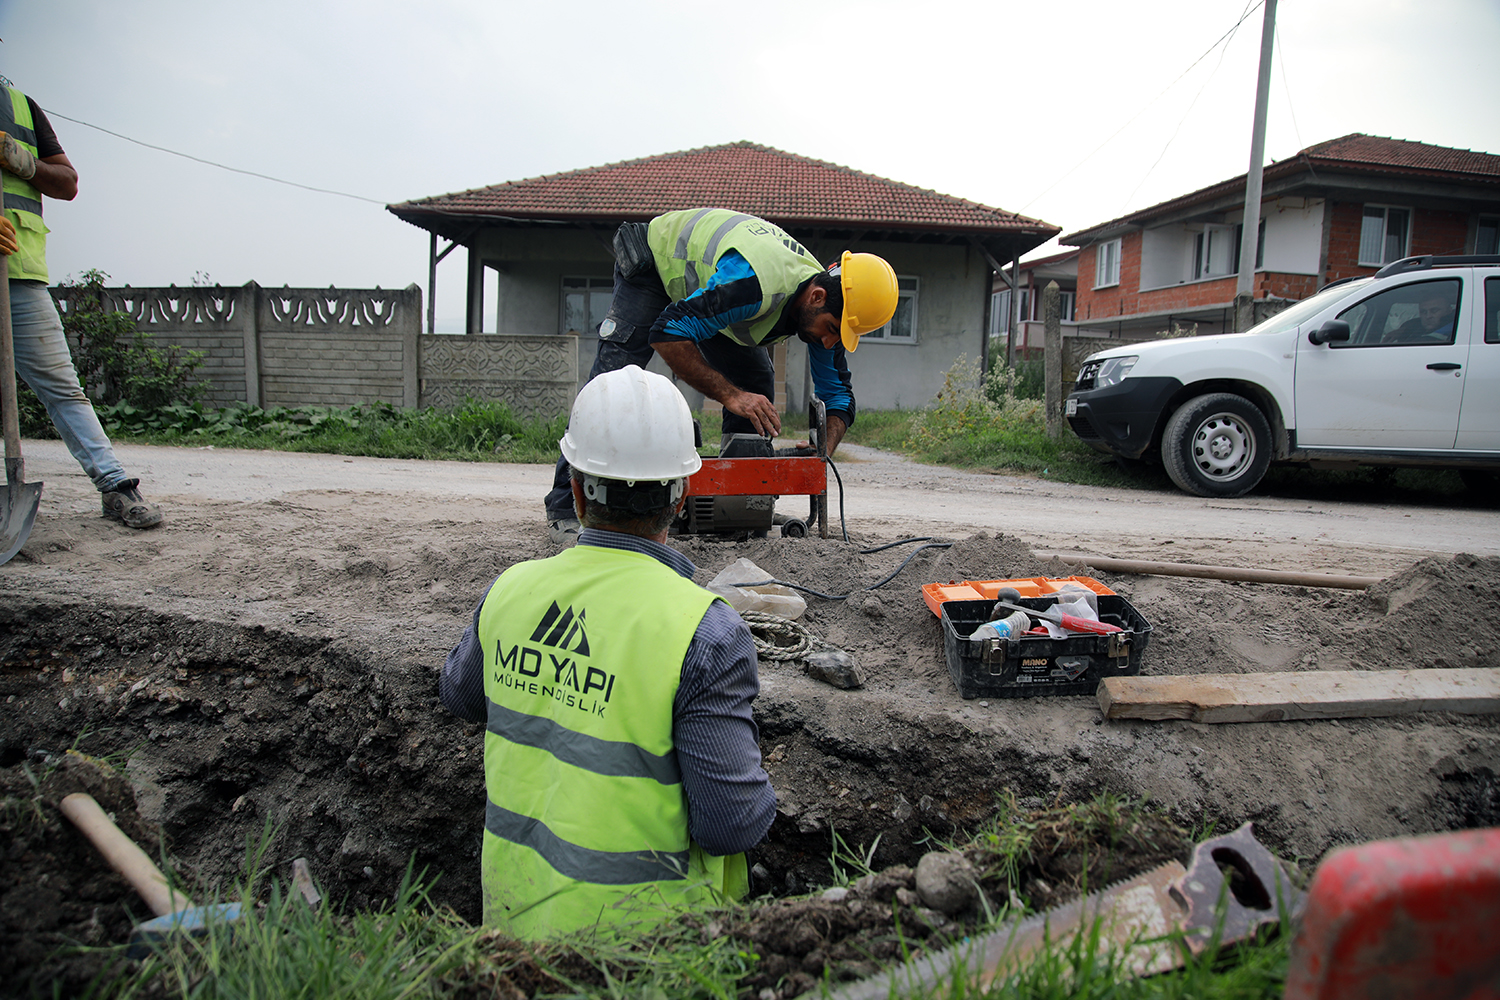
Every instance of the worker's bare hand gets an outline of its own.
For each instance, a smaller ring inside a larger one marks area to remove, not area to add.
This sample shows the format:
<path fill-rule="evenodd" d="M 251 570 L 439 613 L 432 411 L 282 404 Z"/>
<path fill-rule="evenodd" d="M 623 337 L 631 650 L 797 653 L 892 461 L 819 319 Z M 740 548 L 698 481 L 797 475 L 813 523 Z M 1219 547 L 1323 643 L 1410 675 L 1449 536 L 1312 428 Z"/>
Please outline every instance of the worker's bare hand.
<path fill-rule="evenodd" d="M 748 392 L 741 392 L 722 403 L 725 409 L 750 421 L 759 435 L 774 435 L 779 433 L 781 428 L 779 416 L 771 400 L 762 395 Z"/>
<path fill-rule="evenodd" d="M 0 215 L 0 254 L 8 256 L 17 252 L 19 247 L 15 229 L 7 217 Z"/>

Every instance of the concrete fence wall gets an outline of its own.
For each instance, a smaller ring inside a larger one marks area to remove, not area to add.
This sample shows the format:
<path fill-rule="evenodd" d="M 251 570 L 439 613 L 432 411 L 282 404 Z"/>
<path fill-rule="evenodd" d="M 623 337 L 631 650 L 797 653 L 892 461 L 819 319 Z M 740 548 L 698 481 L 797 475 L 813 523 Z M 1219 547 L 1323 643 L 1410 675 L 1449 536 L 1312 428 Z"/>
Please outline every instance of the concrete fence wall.
<path fill-rule="evenodd" d="M 564 335 L 421 335 L 422 292 L 415 284 L 401 290 L 363 289 L 264 288 L 253 282 L 241 287 L 135 288 L 128 286 L 103 288 L 104 308 L 124 312 L 157 342 L 204 353 L 200 375 L 209 385 L 205 403 L 222 407 L 238 401 L 266 407 L 315 405 L 342 406 L 383 402 L 400 407 L 457 407 L 467 398 L 505 402 L 517 415 L 549 417 L 569 410 L 578 377 L 578 338 Z M 80 290 L 57 286 L 51 292 L 65 317 Z"/>

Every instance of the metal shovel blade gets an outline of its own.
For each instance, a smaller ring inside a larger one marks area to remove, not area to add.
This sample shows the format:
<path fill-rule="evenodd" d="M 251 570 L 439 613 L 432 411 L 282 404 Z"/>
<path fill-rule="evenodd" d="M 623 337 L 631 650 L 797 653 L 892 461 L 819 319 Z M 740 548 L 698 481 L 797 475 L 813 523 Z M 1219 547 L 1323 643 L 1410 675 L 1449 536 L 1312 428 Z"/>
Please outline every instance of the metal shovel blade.
<path fill-rule="evenodd" d="M 5 487 L 3 505 L 3 519 L 0 523 L 0 565 L 6 564 L 19 550 L 31 534 L 39 507 L 42 488 L 42 482 L 24 483 L 10 483 Z"/>

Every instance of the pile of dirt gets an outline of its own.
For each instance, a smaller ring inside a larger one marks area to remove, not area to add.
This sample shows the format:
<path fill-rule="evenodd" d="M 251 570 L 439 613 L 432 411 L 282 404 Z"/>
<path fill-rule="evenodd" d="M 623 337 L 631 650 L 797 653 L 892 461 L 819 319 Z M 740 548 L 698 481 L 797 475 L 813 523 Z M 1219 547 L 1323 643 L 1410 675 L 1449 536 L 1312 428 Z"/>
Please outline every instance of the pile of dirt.
<path fill-rule="evenodd" d="M 70 991 L 91 973 L 88 964 L 42 957 L 65 943 L 119 941 L 144 908 L 57 813 L 48 783 L 71 749 L 115 762 L 123 783 L 104 792 L 143 844 L 164 843 L 171 863 L 201 899 L 230 892 L 253 840 L 270 824 L 279 833 L 269 859 L 283 880 L 301 856 L 328 897 L 367 908 L 391 897 L 410 861 L 439 879 L 432 898 L 472 921 L 479 917 L 478 862 L 483 807 L 482 728 L 452 718 L 436 703 L 436 673 L 490 580 L 511 563 L 550 553 L 530 517 L 507 519 L 478 504 L 460 517 L 452 506 L 372 527 L 367 498 L 314 493 L 296 498 L 177 507 L 170 534 L 129 534 L 94 520 L 42 520 L 22 554 L 0 572 L 0 781 L 5 865 L 0 881 L 0 981 L 16 993 L 55 980 Z M 872 590 L 923 542 L 864 552 L 898 538 L 673 540 L 698 566 L 703 584 L 734 560 L 747 557 L 774 577 L 846 599 L 808 598 L 808 627 L 855 657 L 867 679 L 863 689 L 843 691 L 808 678 L 796 662 L 764 663 L 757 710 L 765 765 L 778 792 L 778 813 L 766 843 L 752 854 L 755 891 L 787 896 L 832 885 L 835 838 L 882 870 L 914 865 L 933 842 L 960 838 L 1011 806 L 1033 812 L 1106 794 L 1153 800 L 1180 825 L 1256 823 L 1261 839 L 1281 853 L 1315 860 L 1332 846 L 1379 837 L 1500 823 L 1500 733 L 1493 717 L 1441 716 L 1217 727 L 1180 723 L 1104 723 L 1092 698 L 959 699 L 949 676 L 938 623 L 917 592 L 928 581 L 1085 574 L 1080 567 L 1039 559 L 1022 538 L 974 532 L 917 553 L 892 581 Z M 1142 667 L 1149 674 L 1500 665 L 1500 559 L 1460 556 L 1425 560 L 1363 592 L 1088 573 L 1120 592 L 1154 626 Z M 814 950 L 839 963 L 836 941 L 780 951 L 756 942 L 801 969 Z M 1039 858 L 1036 878 L 1048 887 L 1067 883 L 1068 869 Z"/>

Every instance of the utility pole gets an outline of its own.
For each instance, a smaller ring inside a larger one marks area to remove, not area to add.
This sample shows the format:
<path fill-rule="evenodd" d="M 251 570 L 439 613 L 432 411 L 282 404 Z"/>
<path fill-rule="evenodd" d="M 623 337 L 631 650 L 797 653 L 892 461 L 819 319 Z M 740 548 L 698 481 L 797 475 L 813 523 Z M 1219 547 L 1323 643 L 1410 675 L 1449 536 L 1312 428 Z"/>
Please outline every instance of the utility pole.
<path fill-rule="evenodd" d="M 1253 280 L 1258 241 L 1263 174 L 1264 141 L 1275 25 L 1276 0 L 1264 0 L 1265 7 L 1249 169 L 1247 173 L 1236 298 L 1236 331 L 1246 331 L 1253 323 Z"/>

